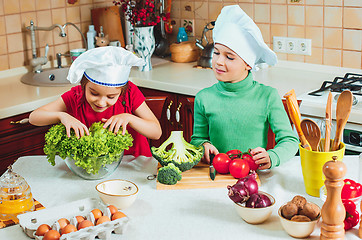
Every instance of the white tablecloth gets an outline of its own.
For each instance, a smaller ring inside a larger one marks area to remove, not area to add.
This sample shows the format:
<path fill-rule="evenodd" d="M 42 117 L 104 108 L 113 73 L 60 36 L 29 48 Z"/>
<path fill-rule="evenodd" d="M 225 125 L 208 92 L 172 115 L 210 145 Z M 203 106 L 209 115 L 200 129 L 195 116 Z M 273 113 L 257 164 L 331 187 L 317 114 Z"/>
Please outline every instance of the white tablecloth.
<path fill-rule="evenodd" d="M 218 239 L 293 239 L 282 228 L 277 212 L 279 207 L 284 203 L 291 200 L 295 195 L 302 195 L 319 206 L 323 206 L 323 201 L 318 198 L 307 195 L 304 188 L 299 156 L 295 157 L 283 165 L 272 170 L 259 173 L 262 184 L 261 190 L 272 194 L 276 200 L 275 208 L 270 218 L 264 223 L 257 225 L 248 224 L 241 219 L 234 209 L 233 203 L 228 197 L 226 188 L 213 189 L 167 190 L 156 190 L 156 180 L 147 180 L 147 176 L 156 172 L 157 162 L 152 158 L 144 158 L 140 157 L 131 162 L 127 160 L 131 157 L 126 155 L 119 168 L 107 179 L 127 179 L 137 184 L 140 190 L 137 200 L 130 208 L 124 210 L 131 220 L 124 236 L 112 234 L 112 239 L 142 240 L 147 239 L 205 239 L 209 240 Z M 71 172 L 60 158 L 56 158 L 56 166 L 51 166 L 47 161 L 45 156 L 23 157 L 16 161 L 13 167 L 14 171 L 23 176 L 31 187 L 34 198 L 47 207 L 55 206 L 90 197 L 99 198 L 94 186 L 105 179 L 92 181 L 84 180 L 76 176 Z M 0 240 L 16 240 L 29 239 L 18 225 L 0 229 Z M 359 169 L 358 156 L 345 156 L 344 161 L 347 167 L 346 178 L 358 179 L 358 173 Z M 346 239 L 358 239 L 358 226 L 346 232 Z M 319 223 L 309 239 L 319 239 L 320 229 Z"/>

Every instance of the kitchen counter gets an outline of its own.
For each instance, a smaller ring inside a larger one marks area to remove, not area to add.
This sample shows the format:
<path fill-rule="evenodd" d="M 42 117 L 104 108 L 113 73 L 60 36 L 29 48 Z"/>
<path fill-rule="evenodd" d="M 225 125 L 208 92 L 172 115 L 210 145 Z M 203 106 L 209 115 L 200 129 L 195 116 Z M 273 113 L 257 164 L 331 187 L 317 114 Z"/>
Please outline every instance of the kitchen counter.
<path fill-rule="evenodd" d="M 199 91 L 204 88 L 212 85 L 217 82 L 211 69 L 203 69 L 193 68 L 197 63 L 175 63 L 162 59 L 154 58 L 154 63 L 153 70 L 148 72 L 141 72 L 136 68 L 132 69 L 130 76 L 130 80 L 140 87 L 144 87 L 172 92 L 194 96 Z M 254 73 L 255 79 L 264 84 L 277 88 L 281 97 L 291 89 L 295 89 L 297 96 L 304 93 L 320 87 L 321 83 L 325 80 L 331 80 L 336 76 L 342 76 L 347 72 L 351 72 L 362 73 L 361 69 L 349 69 L 326 66 L 292 62 L 281 61 L 274 67 L 268 68 L 264 68 Z M 20 82 L 20 77 L 29 71 L 24 67 L 0 72 L 0 119 L 31 111 L 58 98 L 63 93 L 72 87 L 72 85 L 65 87 L 39 87 L 27 85 Z"/>
<path fill-rule="evenodd" d="M 315 203 L 321 207 L 324 203 L 321 199 L 307 195 L 305 191 L 299 157 L 295 157 L 281 166 L 269 171 L 259 172 L 261 183 L 261 190 L 271 194 L 276 198 L 276 203 L 271 217 L 264 223 L 257 225 L 248 224 L 241 219 L 234 209 L 233 203 L 228 197 L 226 188 L 216 188 L 181 190 L 156 190 L 156 180 L 147 180 L 147 176 L 156 172 L 157 162 L 152 158 L 139 157 L 130 162 L 127 155 L 116 171 L 108 179 L 127 179 L 137 184 L 139 188 L 139 196 L 133 205 L 122 211 L 130 217 L 130 223 L 122 239 L 132 240 L 139 239 L 173 239 L 177 240 L 192 239 L 235 239 L 237 235 L 249 239 L 293 239 L 282 228 L 277 212 L 279 207 L 284 203 L 291 200 L 295 195 L 303 195 L 307 200 Z M 68 169 L 63 160 L 57 157 L 55 167 L 51 166 L 47 161 L 45 156 L 31 156 L 19 158 L 13 165 L 14 171 L 23 176 L 30 186 L 34 197 L 47 208 L 86 198 L 98 198 L 95 186 L 100 182 L 107 179 L 92 181 L 84 180 L 76 176 Z M 0 229 L 0 239 L 13 240 L 25 240 L 29 239 L 18 225 Z M 347 167 L 347 173 L 345 177 L 358 180 L 358 156 L 345 156 L 344 161 Z M 358 226 L 347 232 L 345 239 L 358 239 Z M 319 239 L 320 229 L 320 221 L 317 226 L 309 239 Z M 118 239 L 119 235 L 112 234 L 112 239 Z M 210 184 L 214 183 L 210 179 Z M 58 213 L 60 218 L 62 213 Z"/>

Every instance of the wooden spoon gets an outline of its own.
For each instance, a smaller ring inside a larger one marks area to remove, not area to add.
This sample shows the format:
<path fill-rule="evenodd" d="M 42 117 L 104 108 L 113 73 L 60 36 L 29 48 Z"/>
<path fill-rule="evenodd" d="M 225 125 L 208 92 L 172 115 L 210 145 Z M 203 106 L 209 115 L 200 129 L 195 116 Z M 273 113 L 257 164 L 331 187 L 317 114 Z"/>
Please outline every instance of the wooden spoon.
<path fill-rule="evenodd" d="M 341 139 L 343 131 L 349 117 L 351 111 L 353 100 L 353 95 L 351 91 L 347 90 L 346 90 L 342 92 L 338 98 L 337 102 L 336 115 L 336 120 L 337 124 L 335 137 L 332 146 L 331 150 L 334 151 L 338 150 L 341 142 Z"/>
<path fill-rule="evenodd" d="M 326 107 L 325 124 L 325 139 L 324 150 L 325 152 L 329 152 L 330 146 L 330 135 L 332 119 L 332 94 L 330 91 L 329 93 Z"/>
<path fill-rule="evenodd" d="M 301 128 L 305 136 L 313 151 L 318 151 L 318 147 L 321 139 L 321 132 L 319 127 L 315 121 L 306 118 L 301 121 Z"/>

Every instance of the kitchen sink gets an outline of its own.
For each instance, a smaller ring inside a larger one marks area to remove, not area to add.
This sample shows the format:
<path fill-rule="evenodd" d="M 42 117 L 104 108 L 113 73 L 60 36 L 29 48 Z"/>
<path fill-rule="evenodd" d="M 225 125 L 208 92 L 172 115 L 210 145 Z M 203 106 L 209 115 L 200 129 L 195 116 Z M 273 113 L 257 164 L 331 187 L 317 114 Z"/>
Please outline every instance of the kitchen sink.
<path fill-rule="evenodd" d="M 31 85 L 36 86 L 45 86 L 49 87 L 54 86 L 54 87 L 67 86 L 71 84 L 66 78 L 68 74 L 69 68 L 69 67 L 65 68 L 60 68 L 46 69 L 39 73 L 37 73 L 31 72 L 26 74 L 21 78 L 21 82 Z"/>

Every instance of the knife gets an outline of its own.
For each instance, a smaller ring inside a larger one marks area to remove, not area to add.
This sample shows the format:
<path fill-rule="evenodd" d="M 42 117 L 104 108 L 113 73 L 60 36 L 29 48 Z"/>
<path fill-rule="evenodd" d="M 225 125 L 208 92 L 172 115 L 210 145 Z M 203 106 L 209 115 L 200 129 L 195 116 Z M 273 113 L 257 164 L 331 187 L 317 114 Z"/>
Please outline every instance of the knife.
<path fill-rule="evenodd" d="M 332 94 L 333 93 L 329 92 L 326 109 L 325 132 L 325 141 L 324 150 L 325 152 L 329 152 L 330 146 L 330 133 L 331 129 L 332 113 Z"/>
<path fill-rule="evenodd" d="M 214 180 L 216 175 L 216 171 L 213 165 L 213 159 L 215 156 L 215 155 L 211 153 L 210 156 L 210 162 L 209 173 L 211 180 L 215 181 Z"/>

